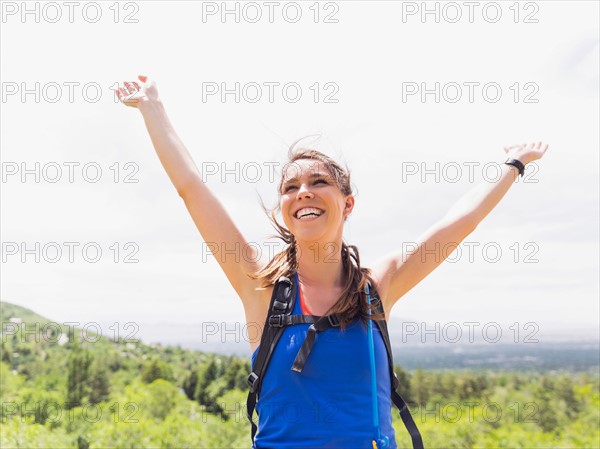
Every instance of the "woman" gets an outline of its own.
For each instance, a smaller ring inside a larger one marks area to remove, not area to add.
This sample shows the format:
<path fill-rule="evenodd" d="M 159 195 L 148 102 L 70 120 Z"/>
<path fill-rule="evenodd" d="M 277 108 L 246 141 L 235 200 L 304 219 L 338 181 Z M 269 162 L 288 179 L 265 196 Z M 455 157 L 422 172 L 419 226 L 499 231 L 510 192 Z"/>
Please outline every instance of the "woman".
<path fill-rule="evenodd" d="M 290 163 L 284 167 L 279 187 L 279 208 L 285 226 L 279 226 L 272 211 L 271 218 L 287 248 L 267 263 L 260 262 L 256 248 L 249 246 L 221 204 L 205 184 L 191 157 L 173 129 L 158 94 L 156 84 L 145 76 L 138 76 L 140 82 L 127 82 L 116 92 L 123 104 L 140 109 L 160 161 L 185 204 L 204 240 L 231 248 L 243 248 L 245 257 L 215 257 L 243 303 L 248 329 L 265 324 L 276 282 L 284 275 L 295 283 L 298 300 L 292 313 L 318 316 L 334 314 L 340 317 L 339 326 L 324 330 L 300 369 L 291 369 L 307 336 L 308 324 L 287 326 L 273 353 L 269 367 L 264 377 L 257 407 L 260 422 L 252 447 L 303 448 L 370 448 L 374 439 L 371 401 L 369 355 L 365 350 L 368 334 L 364 325 L 369 318 L 387 320 L 395 303 L 437 267 L 450 253 L 435 254 L 449 244 L 459 245 L 501 200 L 525 165 L 542 157 L 548 147 L 540 142 L 504 148 L 509 159 L 502 167 L 502 174 L 496 183 L 483 182 L 464 197 L 439 221 L 418 238 L 418 248 L 409 254 L 393 251 L 369 269 L 361 267 L 357 248 L 343 242 L 344 223 L 353 210 L 355 199 L 351 191 L 349 173 L 323 153 L 313 150 L 289 151 Z M 396 448 L 391 416 L 390 383 L 385 347 L 380 332 L 373 327 L 371 336 L 377 369 L 377 416 L 379 431 L 389 439 L 385 444 Z M 260 342 L 259 334 L 251 343 L 254 364 Z M 378 315 L 376 306 L 381 306 L 385 316 Z M 370 308 L 368 302 L 372 295 L 374 300 Z"/>

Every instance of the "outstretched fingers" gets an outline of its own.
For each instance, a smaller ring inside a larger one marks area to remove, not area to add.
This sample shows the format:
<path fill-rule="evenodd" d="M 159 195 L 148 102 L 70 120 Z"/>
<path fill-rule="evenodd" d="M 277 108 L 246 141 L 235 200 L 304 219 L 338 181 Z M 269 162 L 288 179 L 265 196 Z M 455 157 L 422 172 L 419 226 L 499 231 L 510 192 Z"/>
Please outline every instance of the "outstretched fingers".
<path fill-rule="evenodd" d="M 132 82 L 124 81 L 124 85 L 126 89 L 129 93 L 135 93 L 136 90 L 133 83 Z"/>
<path fill-rule="evenodd" d="M 115 92 L 119 101 L 120 101 L 127 106 L 133 106 L 137 100 L 135 97 L 140 90 L 140 86 L 135 82 L 123 81 L 123 87 L 118 86 Z"/>

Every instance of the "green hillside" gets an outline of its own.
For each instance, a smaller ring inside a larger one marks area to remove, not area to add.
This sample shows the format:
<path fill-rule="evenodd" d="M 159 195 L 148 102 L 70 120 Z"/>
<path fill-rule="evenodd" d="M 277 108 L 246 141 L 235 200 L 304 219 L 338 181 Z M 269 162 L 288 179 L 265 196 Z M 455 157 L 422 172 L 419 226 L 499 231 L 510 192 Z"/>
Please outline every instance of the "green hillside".
<path fill-rule="evenodd" d="M 0 304 L 0 319 L 3 323 L 11 320 L 11 318 L 16 317 L 21 318 L 24 322 L 31 323 L 36 323 L 44 324 L 50 322 L 50 320 L 41 316 L 29 309 L 13 304 L 1 301 Z"/>
<path fill-rule="evenodd" d="M 246 379 L 250 366 L 248 358 L 213 354 L 111 338 L 60 325 L 24 308 L 4 302 L 0 304 L 2 324 L 2 338 L 0 360 L 1 421 L 0 448 L 250 448 L 250 426 L 245 415 Z M 406 371 L 396 367 L 401 383 L 398 391 L 409 403 L 427 448 L 549 447 L 590 448 L 599 446 L 600 397 L 598 376 L 583 372 L 570 374 L 481 371 Z M 394 423 L 399 447 L 410 447 L 410 439 L 394 408 Z"/>

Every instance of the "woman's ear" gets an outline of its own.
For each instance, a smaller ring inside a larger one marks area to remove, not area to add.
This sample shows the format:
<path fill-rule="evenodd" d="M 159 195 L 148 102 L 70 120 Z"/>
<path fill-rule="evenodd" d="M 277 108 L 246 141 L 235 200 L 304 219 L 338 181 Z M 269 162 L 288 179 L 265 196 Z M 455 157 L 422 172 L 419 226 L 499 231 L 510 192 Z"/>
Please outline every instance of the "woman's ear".
<path fill-rule="evenodd" d="M 344 213 L 344 217 L 347 218 L 352 212 L 354 207 L 355 201 L 355 199 L 353 195 L 348 195 L 346 198 Z"/>

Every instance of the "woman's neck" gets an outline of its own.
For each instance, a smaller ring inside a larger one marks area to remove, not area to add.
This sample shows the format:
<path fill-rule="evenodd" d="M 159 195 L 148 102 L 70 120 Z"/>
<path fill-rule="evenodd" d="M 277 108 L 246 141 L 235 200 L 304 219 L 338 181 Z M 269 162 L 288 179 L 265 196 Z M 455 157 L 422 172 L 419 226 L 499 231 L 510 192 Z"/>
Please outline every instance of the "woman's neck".
<path fill-rule="evenodd" d="M 341 240 L 339 243 L 331 242 L 324 244 L 315 242 L 309 243 L 297 242 L 297 255 L 298 266 L 297 271 L 300 282 L 308 287 L 331 289 L 343 288 L 344 284 L 344 267 L 342 261 Z"/>

